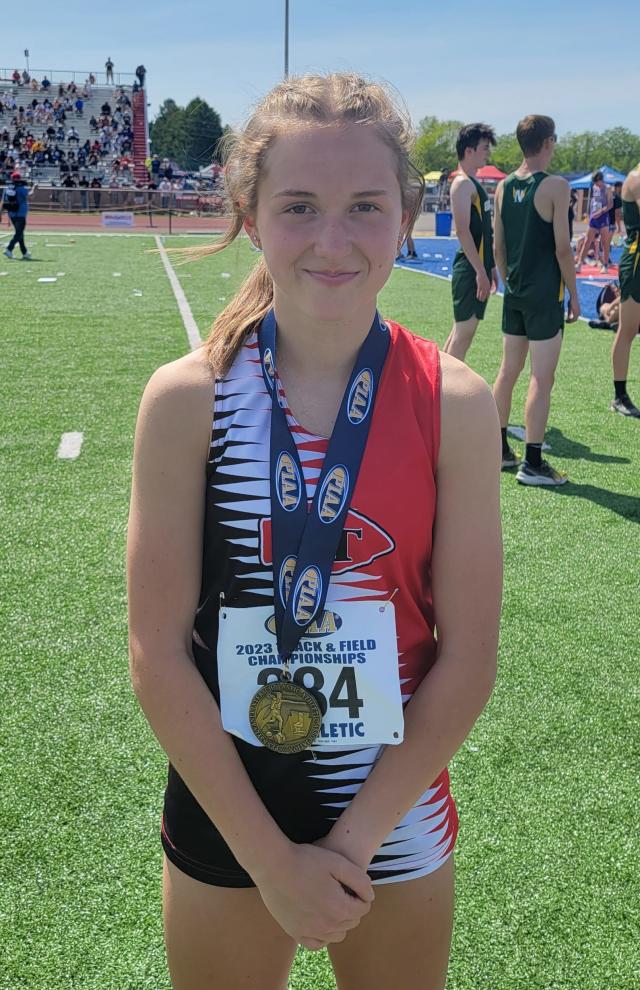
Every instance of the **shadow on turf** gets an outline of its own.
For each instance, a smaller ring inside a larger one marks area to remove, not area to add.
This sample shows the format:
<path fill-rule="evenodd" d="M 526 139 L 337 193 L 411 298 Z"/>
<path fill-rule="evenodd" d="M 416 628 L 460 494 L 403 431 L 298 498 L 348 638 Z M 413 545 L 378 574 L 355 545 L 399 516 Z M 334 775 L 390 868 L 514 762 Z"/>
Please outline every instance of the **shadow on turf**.
<path fill-rule="evenodd" d="M 593 502 L 608 510 L 612 511 L 631 522 L 640 523 L 640 497 L 631 496 L 618 493 L 587 484 L 577 484 L 571 482 L 565 486 L 544 488 L 559 496 L 579 497 Z"/>
<path fill-rule="evenodd" d="M 580 459 L 602 463 L 623 464 L 629 464 L 631 459 L 604 454 L 595 453 L 587 446 L 564 436 L 562 432 L 554 427 L 550 427 L 545 435 L 545 439 L 549 444 L 554 455 L 567 458 Z"/>

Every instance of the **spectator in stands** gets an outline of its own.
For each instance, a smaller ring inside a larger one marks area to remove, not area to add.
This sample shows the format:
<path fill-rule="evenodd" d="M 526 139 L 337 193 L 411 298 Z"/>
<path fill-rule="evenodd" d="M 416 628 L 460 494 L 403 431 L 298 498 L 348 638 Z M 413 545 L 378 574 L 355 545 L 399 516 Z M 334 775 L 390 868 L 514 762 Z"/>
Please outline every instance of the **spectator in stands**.
<path fill-rule="evenodd" d="M 143 88 L 145 80 L 146 70 L 145 66 L 142 64 L 137 66 L 135 73 L 138 79 L 141 88 Z"/>
<path fill-rule="evenodd" d="M 10 177 L 10 182 L 5 188 L 3 196 L 3 205 L 15 230 L 14 236 L 4 249 L 4 253 L 9 259 L 13 259 L 13 250 L 17 243 L 21 251 L 23 260 L 30 260 L 31 256 L 24 241 L 24 232 L 26 227 L 28 212 L 28 199 L 36 190 L 37 184 L 29 191 L 19 172 L 15 170 Z"/>
<path fill-rule="evenodd" d="M 98 122 L 94 115 L 92 115 L 89 122 L 90 128 L 92 131 L 97 132 L 98 130 Z"/>
<path fill-rule="evenodd" d="M 114 84 L 113 72 L 114 64 L 109 56 L 105 64 L 106 74 L 106 78 L 107 86 L 109 83 Z"/>
<path fill-rule="evenodd" d="M 73 141 L 79 146 L 79 133 L 76 128 L 72 125 L 67 132 L 67 140 L 70 145 Z"/>
<path fill-rule="evenodd" d="M 110 105 L 106 100 L 101 107 L 101 114 L 104 116 L 111 116 L 111 109 Z"/>
<path fill-rule="evenodd" d="M 61 184 L 64 189 L 66 190 L 63 196 L 63 209 L 70 210 L 73 201 L 72 196 L 71 189 L 76 188 L 76 180 L 70 175 L 66 175 Z"/>
<path fill-rule="evenodd" d="M 31 91 L 35 92 L 39 91 L 40 87 L 39 82 L 34 78 L 32 78 L 30 82 L 29 87 Z"/>
<path fill-rule="evenodd" d="M 29 72 L 25 69 L 22 73 L 22 84 L 27 86 L 30 82 L 31 78 Z"/>
<path fill-rule="evenodd" d="M 75 102 L 75 110 L 77 116 L 82 117 L 83 115 L 84 102 L 82 98 L 78 97 Z"/>
<path fill-rule="evenodd" d="M 20 86 L 22 83 L 20 71 L 16 68 L 12 75 L 12 84 Z"/>
<path fill-rule="evenodd" d="M 67 90 L 67 92 L 73 95 L 75 95 L 77 91 L 77 86 L 75 83 L 75 81 L 71 81 L 68 85 Z"/>
<path fill-rule="evenodd" d="M 58 87 L 58 96 L 59 98 L 64 96 L 65 92 L 65 88 L 63 83 L 60 83 Z"/>
<path fill-rule="evenodd" d="M 96 78 L 95 74 L 91 73 L 90 72 L 88 79 L 89 84 L 92 86 L 96 84 Z"/>
<path fill-rule="evenodd" d="M 81 190 L 80 196 L 81 206 L 82 209 L 88 209 L 88 194 L 89 182 L 87 178 L 84 176 L 79 179 L 78 186 Z"/>
<path fill-rule="evenodd" d="M 43 90 L 48 91 L 51 87 L 51 82 L 45 75 L 43 79 L 42 78 L 41 86 Z"/>
<path fill-rule="evenodd" d="M 93 191 L 93 198 L 94 208 L 96 209 L 100 208 L 101 196 L 102 181 L 96 176 L 91 180 L 90 187 Z"/>
<path fill-rule="evenodd" d="M 170 193 L 172 189 L 170 180 L 165 177 L 159 182 L 158 188 L 161 194 L 161 209 L 167 209 L 169 205 Z"/>
<path fill-rule="evenodd" d="M 150 169 L 152 178 L 155 183 L 158 183 L 160 175 L 161 161 L 157 153 L 155 153 L 152 158 L 151 163 L 151 169 Z"/>

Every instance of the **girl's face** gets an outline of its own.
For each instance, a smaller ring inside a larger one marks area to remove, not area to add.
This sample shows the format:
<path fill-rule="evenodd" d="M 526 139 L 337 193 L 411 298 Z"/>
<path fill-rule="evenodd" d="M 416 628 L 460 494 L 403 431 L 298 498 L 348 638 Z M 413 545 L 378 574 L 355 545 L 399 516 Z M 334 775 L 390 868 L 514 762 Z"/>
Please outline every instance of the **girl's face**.
<path fill-rule="evenodd" d="M 312 319 L 334 321 L 357 319 L 360 311 L 370 312 L 392 269 L 401 237 L 409 220 L 408 211 L 403 212 L 393 152 L 372 127 L 354 125 L 333 128 L 303 127 L 277 137 L 268 153 L 258 189 L 258 204 L 255 217 L 248 218 L 245 226 L 250 235 L 257 234 L 274 284 L 274 303 L 283 310 L 300 313 Z"/>

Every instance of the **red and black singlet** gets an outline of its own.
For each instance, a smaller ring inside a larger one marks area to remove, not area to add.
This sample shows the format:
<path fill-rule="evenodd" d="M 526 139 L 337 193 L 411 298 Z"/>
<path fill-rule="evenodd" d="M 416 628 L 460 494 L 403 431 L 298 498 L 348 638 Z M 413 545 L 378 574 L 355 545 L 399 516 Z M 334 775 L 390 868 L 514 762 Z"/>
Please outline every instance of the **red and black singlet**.
<path fill-rule="evenodd" d="M 436 505 L 436 472 L 440 431 L 440 369 L 437 346 L 388 321 L 391 343 L 379 388 L 366 450 L 334 563 L 325 608 L 345 602 L 393 600 L 396 611 L 400 681 L 405 705 L 436 659 L 430 566 Z M 261 370 L 256 334 L 250 335 L 224 380 L 217 382 L 210 457 L 208 462 L 201 591 L 194 628 L 193 655 L 201 675 L 219 704 L 216 650 L 220 594 L 234 607 L 264 606 L 273 603 L 273 577 L 271 553 L 269 459 L 271 402 Z M 380 753 L 380 746 L 354 750 L 348 740 L 338 749 L 283 755 L 233 739 L 256 790 L 276 822 L 294 842 L 312 842 L 325 835 L 367 777 Z M 457 832 L 457 812 L 449 790 L 448 772 L 445 768 L 383 843 L 368 869 L 374 884 L 422 877 L 438 868 L 452 852 Z M 171 765 L 164 805 L 162 840 L 168 859 L 197 880 L 223 886 L 252 886 L 252 881 Z M 299 452 L 309 500 L 313 498 L 328 441 L 310 433 L 295 421 L 287 406 L 287 418 Z"/>

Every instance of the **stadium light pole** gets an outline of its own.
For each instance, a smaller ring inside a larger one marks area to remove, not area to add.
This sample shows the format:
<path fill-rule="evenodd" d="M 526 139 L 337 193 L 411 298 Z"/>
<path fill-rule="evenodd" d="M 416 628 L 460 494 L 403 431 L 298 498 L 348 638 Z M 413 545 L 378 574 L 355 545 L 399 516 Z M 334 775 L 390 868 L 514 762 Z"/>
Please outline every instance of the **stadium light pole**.
<path fill-rule="evenodd" d="M 289 0 L 285 0 L 285 35 L 284 44 L 285 48 L 284 61 L 284 78 L 287 79 L 289 74 Z"/>

